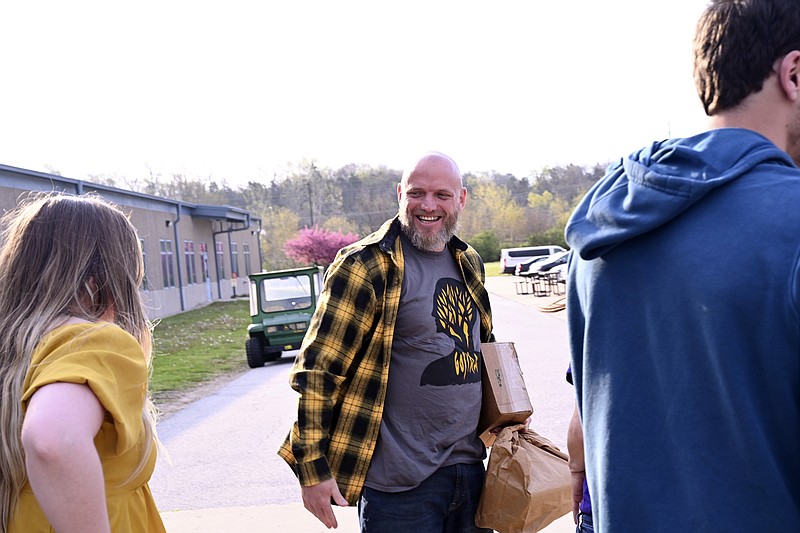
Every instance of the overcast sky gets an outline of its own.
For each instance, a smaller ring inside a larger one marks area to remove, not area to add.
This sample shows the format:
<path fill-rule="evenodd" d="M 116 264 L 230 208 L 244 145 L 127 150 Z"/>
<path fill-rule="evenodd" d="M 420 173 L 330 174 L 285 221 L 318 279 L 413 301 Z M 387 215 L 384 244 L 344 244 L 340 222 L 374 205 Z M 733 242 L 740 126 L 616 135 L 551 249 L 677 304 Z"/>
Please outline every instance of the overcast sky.
<path fill-rule="evenodd" d="M 174 173 L 226 182 L 234 186 L 283 174 L 288 165 L 308 158 L 335 169 L 350 162 L 402 168 L 408 160 L 430 149 L 453 155 L 463 171 L 495 171 L 523 176 L 546 165 L 604 163 L 654 140 L 701 131 L 707 124 L 691 78 L 691 37 L 704 0 L 643 1 L 413 1 L 153 1 L 121 2 L 8 0 L 0 5 L 0 163 L 44 172 L 52 169 L 77 180 L 100 174 L 143 178 L 152 173 L 167 177 Z"/>

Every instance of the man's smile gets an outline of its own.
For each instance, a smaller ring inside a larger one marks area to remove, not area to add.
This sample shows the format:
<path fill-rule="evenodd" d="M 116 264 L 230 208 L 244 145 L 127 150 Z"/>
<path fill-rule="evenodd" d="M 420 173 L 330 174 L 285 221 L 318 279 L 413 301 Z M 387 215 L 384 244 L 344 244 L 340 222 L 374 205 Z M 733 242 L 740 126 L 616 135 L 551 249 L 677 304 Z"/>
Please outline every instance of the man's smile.
<path fill-rule="evenodd" d="M 442 219 L 442 215 L 416 215 L 416 218 L 420 221 L 424 223 L 433 223 L 438 221 Z"/>

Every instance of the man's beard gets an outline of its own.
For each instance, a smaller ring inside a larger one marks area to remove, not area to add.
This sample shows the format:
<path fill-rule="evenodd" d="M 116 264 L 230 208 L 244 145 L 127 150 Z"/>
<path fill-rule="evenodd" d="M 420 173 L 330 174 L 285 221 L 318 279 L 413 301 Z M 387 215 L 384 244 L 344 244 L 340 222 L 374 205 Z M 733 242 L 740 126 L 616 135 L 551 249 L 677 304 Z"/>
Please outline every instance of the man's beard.
<path fill-rule="evenodd" d="M 786 151 L 791 158 L 792 158 L 796 165 L 800 166 L 800 111 L 797 111 L 792 121 L 789 125 L 787 136 L 787 147 Z"/>
<path fill-rule="evenodd" d="M 418 231 L 415 226 L 415 219 L 408 212 L 404 205 L 398 212 L 402 230 L 416 248 L 425 251 L 437 252 L 443 250 L 458 230 L 458 226 L 459 210 L 449 215 L 443 214 L 442 224 L 442 228 L 435 233 Z"/>

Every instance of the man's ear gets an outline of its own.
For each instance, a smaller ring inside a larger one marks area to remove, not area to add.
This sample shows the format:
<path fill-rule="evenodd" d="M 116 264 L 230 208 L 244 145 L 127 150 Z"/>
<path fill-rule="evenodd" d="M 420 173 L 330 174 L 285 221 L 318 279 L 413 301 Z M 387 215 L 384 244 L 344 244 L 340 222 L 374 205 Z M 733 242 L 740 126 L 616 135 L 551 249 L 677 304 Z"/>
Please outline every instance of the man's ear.
<path fill-rule="evenodd" d="M 779 82 L 784 93 L 789 100 L 794 101 L 800 100 L 800 51 L 796 50 L 789 53 L 780 60 L 777 71 Z"/>

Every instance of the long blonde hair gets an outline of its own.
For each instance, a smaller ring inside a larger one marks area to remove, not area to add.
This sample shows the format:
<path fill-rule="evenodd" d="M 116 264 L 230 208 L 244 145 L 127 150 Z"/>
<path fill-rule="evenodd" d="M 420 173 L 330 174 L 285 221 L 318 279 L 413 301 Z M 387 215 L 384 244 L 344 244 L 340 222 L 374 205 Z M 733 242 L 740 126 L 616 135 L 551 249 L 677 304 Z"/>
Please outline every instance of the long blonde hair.
<path fill-rule="evenodd" d="M 140 243 L 136 230 L 121 210 L 96 196 L 71 196 L 59 194 L 33 195 L 4 217 L 0 256 L 0 428 L 0 533 L 5 533 L 22 489 L 27 479 L 21 437 L 23 416 L 21 403 L 22 387 L 35 347 L 60 319 L 72 316 L 95 323 L 113 305 L 115 323 L 137 339 L 142 348 L 149 368 L 152 354 L 151 327 L 139 289 L 145 273 Z M 142 469 L 155 441 L 155 410 L 148 393 L 142 415 L 145 428 L 147 447 L 133 476 Z"/>

